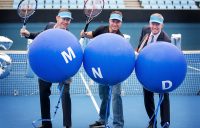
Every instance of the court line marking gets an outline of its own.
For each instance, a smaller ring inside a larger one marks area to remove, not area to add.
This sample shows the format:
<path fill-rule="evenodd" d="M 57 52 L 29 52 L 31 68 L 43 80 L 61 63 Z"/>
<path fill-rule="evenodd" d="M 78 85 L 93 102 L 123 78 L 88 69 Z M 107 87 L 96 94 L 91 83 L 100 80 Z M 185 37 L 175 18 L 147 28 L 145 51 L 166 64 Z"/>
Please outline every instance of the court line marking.
<path fill-rule="evenodd" d="M 188 68 L 198 71 L 200 71 L 200 69 L 194 67 L 188 66 L 187 65 Z"/>
<path fill-rule="evenodd" d="M 88 92 L 88 96 L 89 95 L 96 110 L 99 115 L 100 108 L 99 110 L 99 107 L 91 91 L 88 84 L 87 83 L 82 73 L 80 71 L 79 75 L 80 75 L 83 82 Z"/>

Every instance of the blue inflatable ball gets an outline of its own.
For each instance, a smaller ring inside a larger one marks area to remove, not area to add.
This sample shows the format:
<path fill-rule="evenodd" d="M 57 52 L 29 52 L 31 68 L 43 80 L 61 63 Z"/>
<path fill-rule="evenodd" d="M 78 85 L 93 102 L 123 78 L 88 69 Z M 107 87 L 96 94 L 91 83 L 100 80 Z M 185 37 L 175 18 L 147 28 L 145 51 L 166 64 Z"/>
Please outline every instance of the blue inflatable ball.
<path fill-rule="evenodd" d="M 128 78 L 131 74 L 134 68 L 135 62 L 135 58 L 134 51 L 132 47 L 122 36 L 115 34 L 109 33 L 105 33 L 107 34 L 102 34 L 92 39 L 86 47 L 84 52 L 83 63 L 84 68 L 89 77 L 95 81 L 101 84 L 108 85 L 106 86 L 111 86 L 119 83 L 123 81 Z"/>
<path fill-rule="evenodd" d="M 136 75 L 139 81 L 143 86 L 146 89 L 153 92 L 159 93 L 163 93 L 172 91 L 178 87 L 183 81 L 185 78 L 187 70 L 187 65 L 186 60 L 182 52 L 177 47 L 170 43 L 166 42 L 157 42 L 151 44 L 147 46 L 140 52 L 136 61 L 135 69 Z"/>
<path fill-rule="evenodd" d="M 61 82 L 67 79 L 76 74 L 80 67 L 82 63 L 83 54 L 82 51 L 81 47 L 76 37 L 71 33 L 65 30 L 59 29 L 50 29 L 41 33 L 35 38 L 30 46 L 28 54 L 29 60 L 30 65 L 35 74 L 42 79 L 46 81 L 52 82 Z"/>

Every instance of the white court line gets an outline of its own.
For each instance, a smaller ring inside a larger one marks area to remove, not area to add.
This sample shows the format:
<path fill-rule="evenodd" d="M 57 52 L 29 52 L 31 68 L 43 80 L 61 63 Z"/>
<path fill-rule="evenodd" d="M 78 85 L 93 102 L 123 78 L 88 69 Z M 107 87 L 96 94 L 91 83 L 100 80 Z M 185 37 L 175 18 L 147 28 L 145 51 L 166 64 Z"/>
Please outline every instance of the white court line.
<path fill-rule="evenodd" d="M 99 115 L 100 108 L 99 110 L 99 106 L 98 106 L 96 101 L 87 83 L 82 73 L 81 72 L 79 73 L 84 84 L 87 90 L 90 97 L 97 112 Z"/>
<path fill-rule="evenodd" d="M 200 71 L 200 69 L 194 67 L 188 66 L 187 65 L 188 68 L 198 71 Z"/>

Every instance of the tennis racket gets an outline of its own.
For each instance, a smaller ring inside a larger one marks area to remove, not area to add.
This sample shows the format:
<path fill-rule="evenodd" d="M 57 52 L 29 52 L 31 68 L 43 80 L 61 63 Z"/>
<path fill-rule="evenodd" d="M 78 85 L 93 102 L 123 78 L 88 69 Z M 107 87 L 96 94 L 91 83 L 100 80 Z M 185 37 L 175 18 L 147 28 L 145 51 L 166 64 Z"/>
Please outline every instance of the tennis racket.
<path fill-rule="evenodd" d="M 84 13 L 87 18 L 85 28 L 84 27 L 84 32 L 86 32 L 91 21 L 101 13 L 103 8 L 104 8 L 104 0 L 85 0 L 84 5 Z"/>
<path fill-rule="evenodd" d="M 35 128 L 41 128 L 42 121 L 43 122 L 50 122 L 54 120 L 56 115 L 59 108 L 59 106 L 64 90 L 64 86 L 66 86 L 62 83 L 59 83 L 58 88 L 60 90 L 60 94 L 56 107 L 55 105 L 55 109 L 54 113 L 53 118 L 49 119 L 41 119 L 35 120 L 32 122 L 32 126 Z"/>
<path fill-rule="evenodd" d="M 26 23 L 28 19 L 31 15 L 33 15 L 37 8 L 37 0 L 21 0 L 19 4 L 18 5 L 17 11 L 18 15 L 22 18 L 23 22 L 23 26 L 22 29 L 25 29 L 26 27 Z"/>
<path fill-rule="evenodd" d="M 138 56 L 140 51 L 144 48 L 145 45 L 148 40 L 150 34 L 146 34 L 143 38 L 141 44 L 138 49 L 136 49 L 135 54 L 135 58 L 136 60 Z"/>
<path fill-rule="evenodd" d="M 144 46 L 148 40 L 149 36 L 149 34 L 146 34 L 143 38 L 142 42 L 140 46 L 137 50 L 138 54 L 144 47 Z"/>

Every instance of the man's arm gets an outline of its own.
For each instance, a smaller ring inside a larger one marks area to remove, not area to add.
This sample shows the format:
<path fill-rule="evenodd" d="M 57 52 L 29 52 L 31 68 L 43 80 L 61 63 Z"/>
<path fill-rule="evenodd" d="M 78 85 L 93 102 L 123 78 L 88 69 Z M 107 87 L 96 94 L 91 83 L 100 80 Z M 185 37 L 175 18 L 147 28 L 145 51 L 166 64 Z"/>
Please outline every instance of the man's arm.
<path fill-rule="evenodd" d="M 26 38 L 30 39 L 34 39 L 40 32 L 36 33 L 32 33 L 30 32 L 26 29 L 21 28 L 23 29 L 20 30 L 20 34 Z"/>
<path fill-rule="evenodd" d="M 33 39 L 43 31 L 39 32 L 35 32 L 35 33 L 30 32 L 26 29 L 22 28 L 20 31 L 20 34 L 26 38 L 31 39 Z M 50 28 L 54 28 L 52 27 L 56 24 L 55 23 L 51 22 L 47 24 L 44 29 L 45 30 L 49 29 Z"/>

